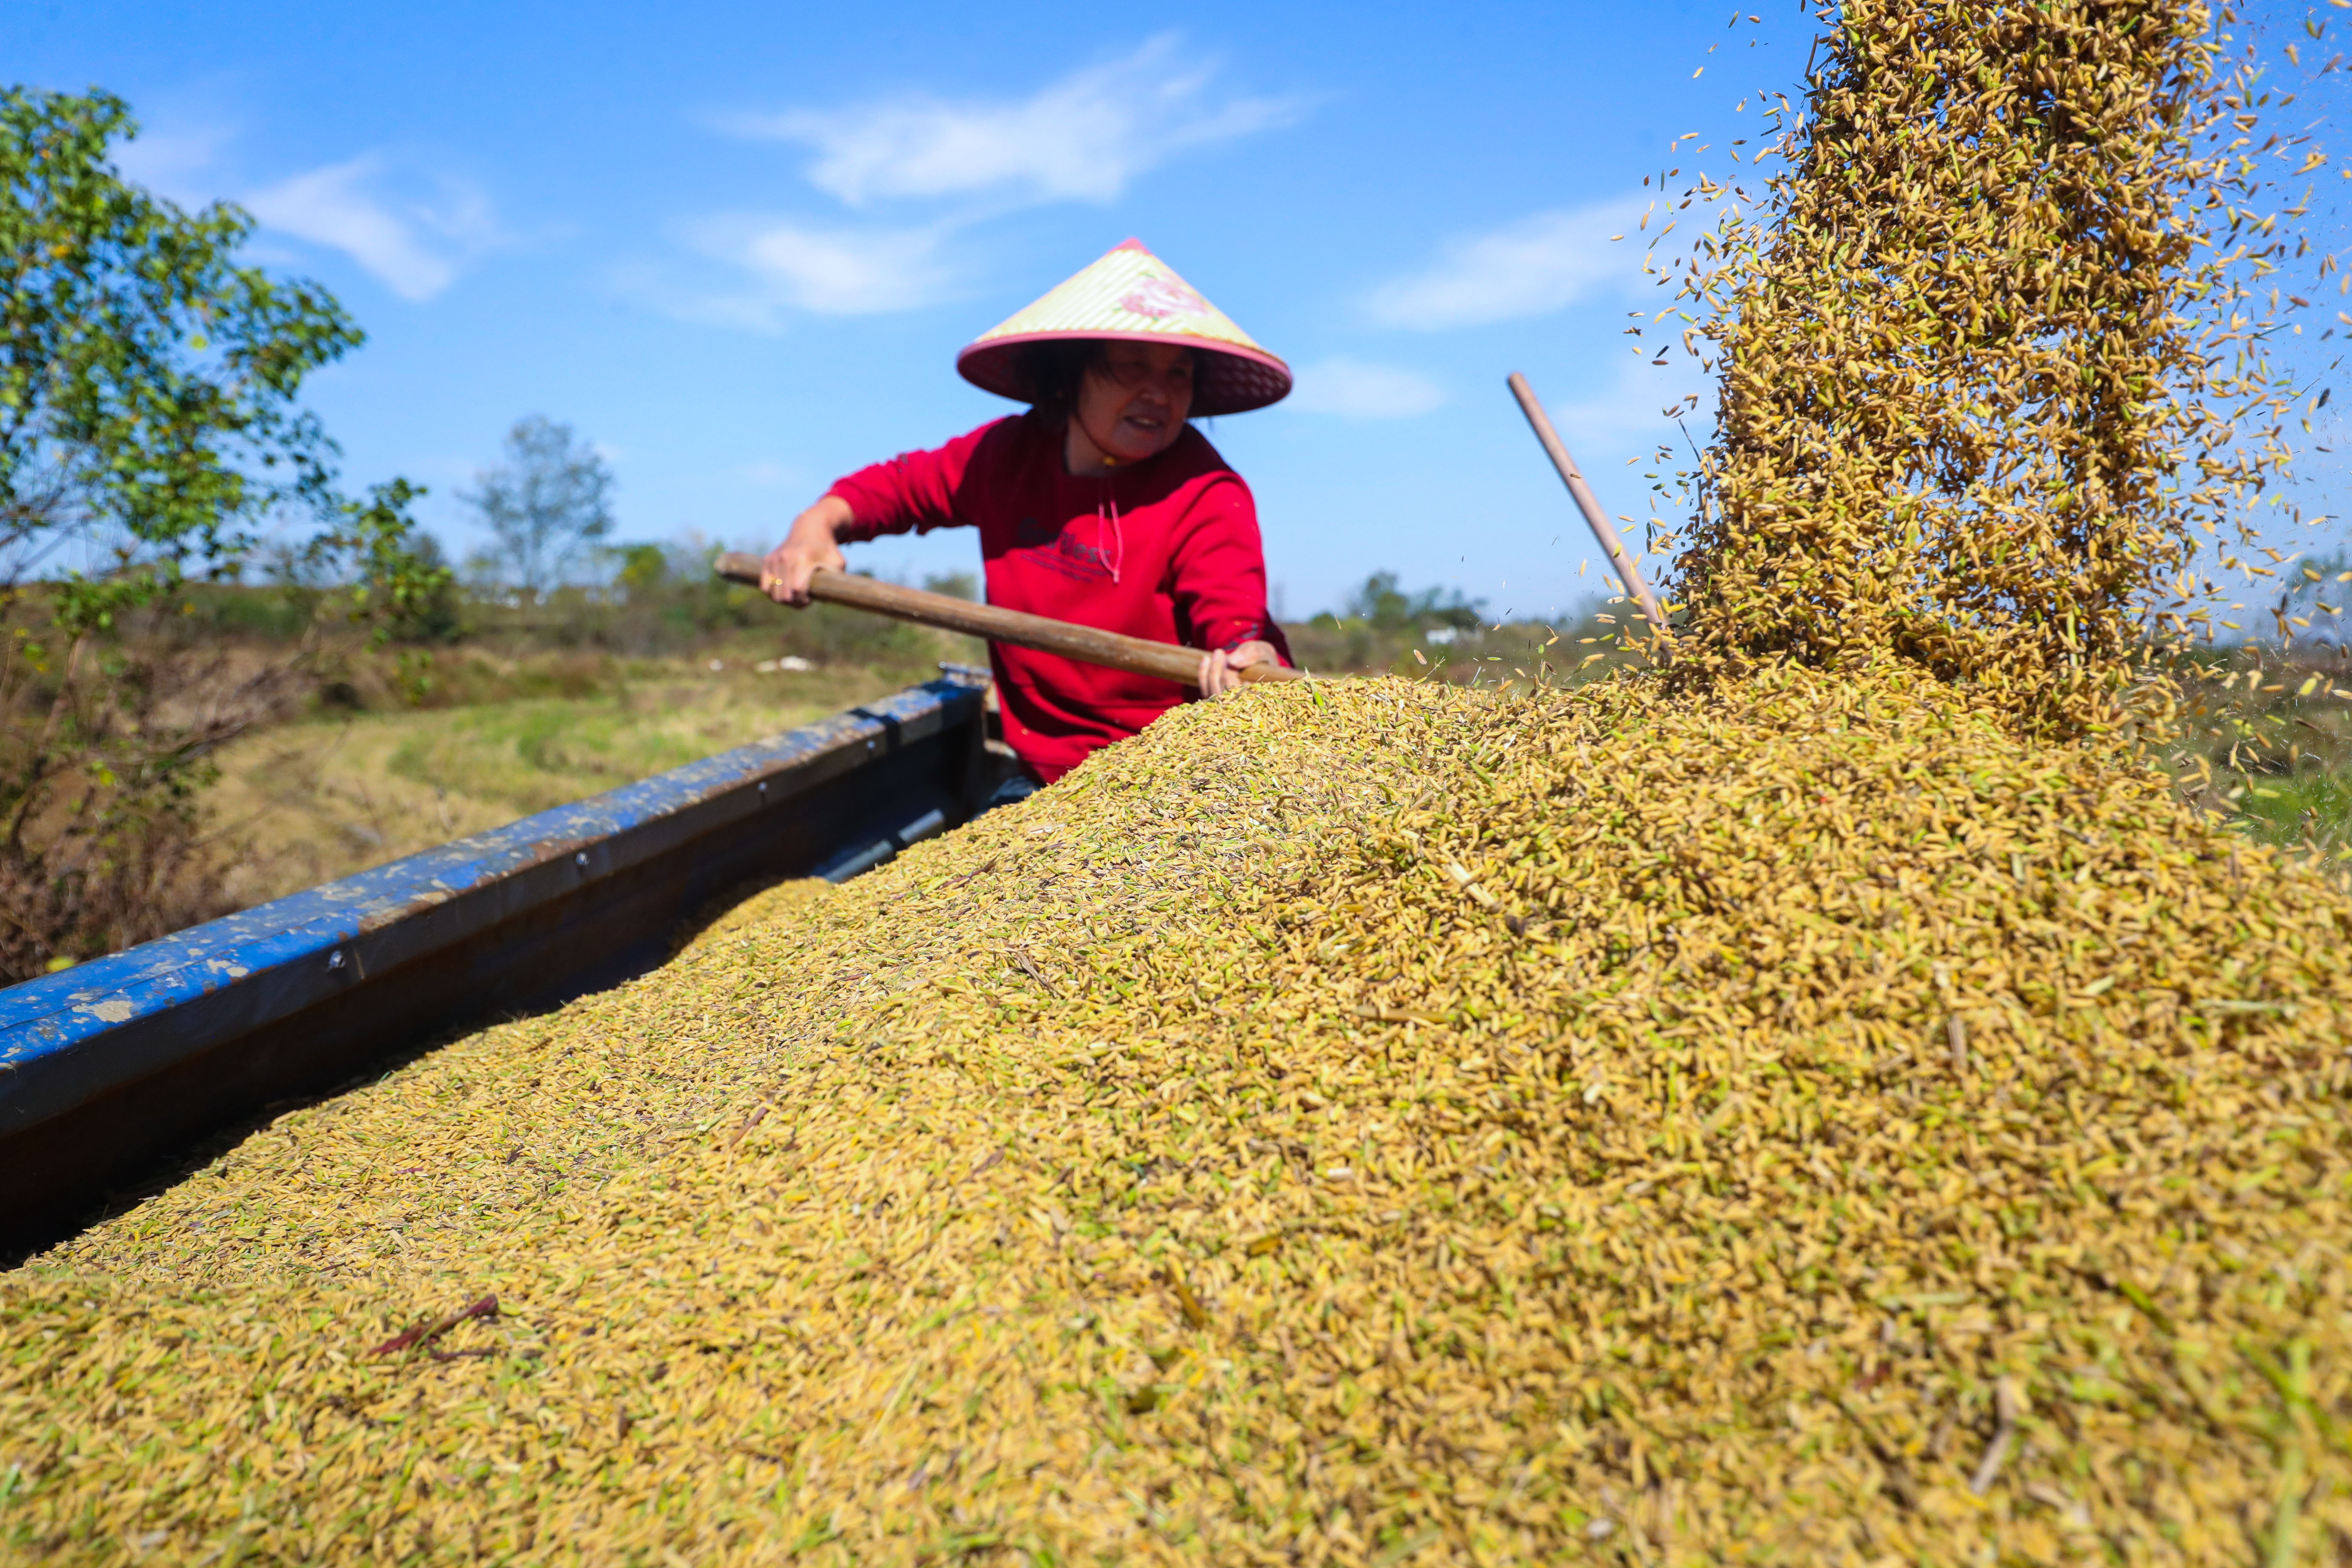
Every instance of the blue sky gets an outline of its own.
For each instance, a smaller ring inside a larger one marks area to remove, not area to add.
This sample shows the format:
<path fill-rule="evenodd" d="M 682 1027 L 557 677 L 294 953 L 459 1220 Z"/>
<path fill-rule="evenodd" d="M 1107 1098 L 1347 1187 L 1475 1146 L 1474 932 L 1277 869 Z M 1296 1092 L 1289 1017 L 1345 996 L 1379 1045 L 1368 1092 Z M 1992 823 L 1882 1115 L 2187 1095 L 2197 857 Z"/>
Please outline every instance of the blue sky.
<path fill-rule="evenodd" d="M 11 79 L 62 89 L 100 85 L 130 100 L 147 129 L 122 158 L 136 178 L 182 201 L 235 198 L 262 220 L 256 255 L 333 287 L 373 341 L 313 384 L 353 485 L 401 472 L 433 488 L 420 513 L 461 554 L 478 540 L 457 497 L 518 416 L 568 420 L 610 455 L 623 538 L 767 542 L 837 474 L 902 449 L 932 445 L 1010 408 L 953 375 L 955 350 L 1120 240 L 1136 235 L 1301 374 L 1288 404 L 1215 423 L 1209 434 L 1256 489 L 1279 608 L 1294 617 L 1328 606 L 1375 568 L 1483 595 L 1496 612 L 1543 613 L 1576 604 L 1596 583 L 1597 556 L 1502 384 L 1511 369 L 1528 374 L 1612 511 L 1640 516 L 1665 405 L 1706 384 L 1686 363 L 1654 370 L 1624 334 L 1631 310 L 1661 309 L 1633 229 L 1666 169 L 1730 178 L 1764 92 L 1793 89 L 1811 33 L 1800 8 L 1676 4 L 1463 6 L 1204 5 L 1167 11 L 1083 5 L 350 5 L 10 0 L 0 30 Z M 974 563 L 969 534 L 873 545 L 860 562 L 908 579 Z"/>

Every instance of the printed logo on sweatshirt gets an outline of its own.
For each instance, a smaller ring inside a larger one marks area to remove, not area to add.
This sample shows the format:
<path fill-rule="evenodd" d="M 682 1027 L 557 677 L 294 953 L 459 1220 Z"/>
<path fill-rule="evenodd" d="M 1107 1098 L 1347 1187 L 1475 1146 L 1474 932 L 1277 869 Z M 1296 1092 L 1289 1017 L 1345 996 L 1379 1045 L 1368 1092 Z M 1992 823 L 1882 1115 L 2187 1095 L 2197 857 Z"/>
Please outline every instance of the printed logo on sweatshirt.
<path fill-rule="evenodd" d="M 1013 551 L 1024 556 L 1028 562 L 1076 581 L 1094 583 L 1112 581 L 1114 576 L 1108 556 L 1100 547 L 1079 541 L 1074 526 L 1047 524 L 1024 516 L 1014 529 Z"/>

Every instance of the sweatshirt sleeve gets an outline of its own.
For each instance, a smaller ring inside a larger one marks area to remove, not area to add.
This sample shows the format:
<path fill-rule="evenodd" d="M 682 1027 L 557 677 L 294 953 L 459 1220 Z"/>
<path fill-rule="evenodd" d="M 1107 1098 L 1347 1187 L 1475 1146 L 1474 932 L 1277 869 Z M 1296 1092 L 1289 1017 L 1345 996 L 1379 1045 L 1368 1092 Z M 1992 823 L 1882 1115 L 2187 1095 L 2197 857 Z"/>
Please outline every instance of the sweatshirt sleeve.
<path fill-rule="evenodd" d="M 1285 664 L 1292 662 L 1286 637 L 1267 611 L 1265 560 L 1253 497 L 1244 480 L 1228 470 L 1209 478 L 1187 510 L 1184 527 L 1171 556 L 1171 595 L 1186 641 L 1198 647 L 1229 649 L 1249 640 L 1265 640 L 1276 647 Z"/>
<path fill-rule="evenodd" d="M 835 482 L 827 491 L 849 504 L 853 523 L 838 536 L 845 542 L 865 542 L 885 533 L 928 532 L 937 528 L 963 525 L 970 520 L 958 514 L 957 495 L 982 456 L 985 439 L 1006 421 L 1000 420 L 955 438 L 940 448 L 905 453 L 859 470 Z"/>

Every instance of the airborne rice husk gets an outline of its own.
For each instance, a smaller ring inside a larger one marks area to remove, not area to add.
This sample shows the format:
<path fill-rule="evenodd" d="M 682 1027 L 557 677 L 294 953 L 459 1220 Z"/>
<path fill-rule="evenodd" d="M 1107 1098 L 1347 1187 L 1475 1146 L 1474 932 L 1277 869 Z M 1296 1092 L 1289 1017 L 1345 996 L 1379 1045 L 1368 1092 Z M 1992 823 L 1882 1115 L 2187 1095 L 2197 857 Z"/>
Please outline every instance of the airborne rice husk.
<path fill-rule="evenodd" d="M 5 1521 L 20 1549 L 194 1557 L 629 1560 L 1449 1561 L 2041 1558 L 2107 1550 L 2135 1561 L 2234 1561 L 2348 1539 L 2345 1247 L 2352 910 L 2334 887 L 2183 812 L 2157 777 L 2084 750 L 2032 750 L 1933 681 L 1781 672 L 1691 702 L 1630 682 L 1529 698 L 1388 683 L 1266 692 L 1183 711 L 1028 803 L 618 991 L 467 1039 L 369 1088 L 281 1119 L 198 1175 L 5 1279 Z M 494 1291 L 501 1312 L 403 1353 L 364 1354 L 393 1333 Z"/>

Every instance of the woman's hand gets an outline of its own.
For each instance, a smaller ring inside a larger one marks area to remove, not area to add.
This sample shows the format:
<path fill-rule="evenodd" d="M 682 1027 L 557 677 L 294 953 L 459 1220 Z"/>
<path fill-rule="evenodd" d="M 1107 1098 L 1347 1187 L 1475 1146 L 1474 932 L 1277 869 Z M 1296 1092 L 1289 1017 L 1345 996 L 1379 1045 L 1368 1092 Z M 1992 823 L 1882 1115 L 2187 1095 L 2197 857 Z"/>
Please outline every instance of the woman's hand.
<path fill-rule="evenodd" d="M 845 571 L 847 564 L 837 542 L 837 530 L 854 521 L 848 503 L 830 493 L 795 518 L 786 538 L 763 560 L 761 590 L 780 604 L 804 607 L 810 601 L 809 587 L 814 572 L 820 568 Z"/>
<path fill-rule="evenodd" d="M 1252 665 L 1278 662 L 1278 651 L 1269 643 L 1260 640 L 1244 642 L 1230 650 L 1210 650 L 1202 656 L 1197 684 L 1203 697 L 1213 698 L 1225 691 L 1237 689 L 1244 684 L 1243 669 Z"/>

